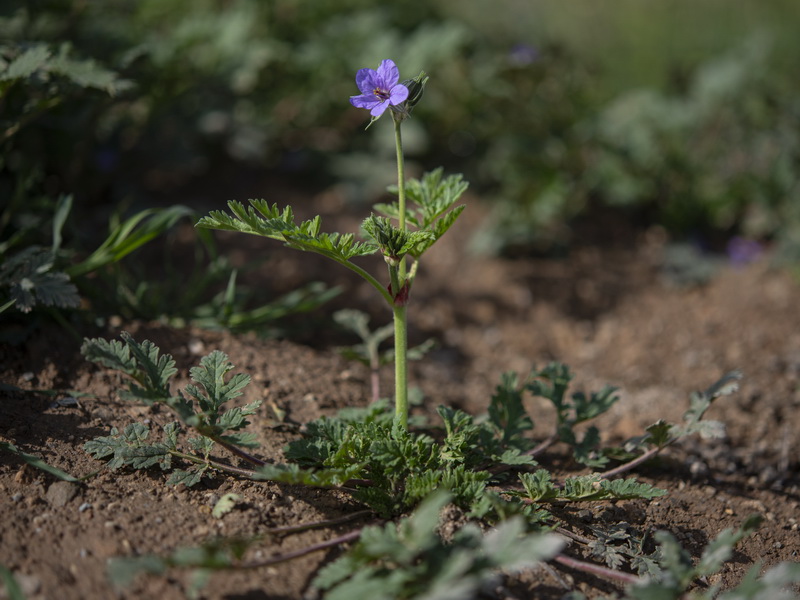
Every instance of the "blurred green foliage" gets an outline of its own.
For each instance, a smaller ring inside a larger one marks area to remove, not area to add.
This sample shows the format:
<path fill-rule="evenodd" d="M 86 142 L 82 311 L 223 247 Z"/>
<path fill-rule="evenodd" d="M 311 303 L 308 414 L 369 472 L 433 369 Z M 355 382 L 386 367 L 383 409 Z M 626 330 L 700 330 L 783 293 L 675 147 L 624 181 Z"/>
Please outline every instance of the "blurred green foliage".
<path fill-rule="evenodd" d="M 108 3 L 55 0 L 7 1 L 0 10 L 2 128 L 0 190 L 36 206 L 35 198 L 75 194 L 77 209 L 126 199 L 147 205 L 146 193 L 169 191 L 229 160 L 340 184 L 352 200 L 372 201 L 392 178 L 394 168 L 392 140 L 374 128 L 364 135 L 365 115 L 349 106 L 356 70 L 391 56 L 406 77 L 423 69 L 432 76 L 428 92 L 403 131 L 410 172 L 421 161 L 464 172 L 481 196 L 492 201 L 492 216 L 479 241 L 484 250 L 541 247 L 569 240 L 569 221 L 594 205 L 632 208 L 680 234 L 709 230 L 764 239 L 798 240 L 798 82 L 793 69 L 800 54 L 800 42 L 792 29 L 800 10 L 792 0 L 741 0 L 734 12 L 723 0 L 641 2 L 625 0 L 616 3 L 496 0 L 489 12 L 480 0 L 380 3 L 375 0 L 224 0 L 118 0 Z M 34 59 L 47 55 L 50 64 L 37 70 Z"/>

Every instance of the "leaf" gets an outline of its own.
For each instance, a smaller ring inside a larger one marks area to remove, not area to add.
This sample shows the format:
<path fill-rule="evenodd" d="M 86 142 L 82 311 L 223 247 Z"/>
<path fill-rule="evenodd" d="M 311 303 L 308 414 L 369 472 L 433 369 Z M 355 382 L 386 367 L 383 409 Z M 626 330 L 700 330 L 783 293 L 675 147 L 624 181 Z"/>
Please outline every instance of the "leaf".
<path fill-rule="evenodd" d="M 201 481 L 208 468 L 208 465 L 196 465 L 189 469 L 185 470 L 179 469 L 173 470 L 167 481 L 167 485 L 176 485 L 183 484 L 188 488 L 195 485 Z"/>
<path fill-rule="evenodd" d="M 727 528 L 718 534 L 712 542 L 707 545 L 696 567 L 697 578 L 716 573 L 732 555 L 736 544 L 753 533 L 763 523 L 763 517 L 758 514 L 752 514 L 736 529 Z"/>
<path fill-rule="evenodd" d="M 0 565 L 0 580 L 3 584 L 5 593 L 7 596 L 8 600 L 25 600 L 25 596 L 19 584 L 14 577 L 13 573 L 9 569 L 2 565 Z"/>
<path fill-rule="evenodd" d="M 202 393 L 195 385 L 188 385 L 185 392 L 198 401 L 201 410 L 208 414 L 210 424 L 216 423 L 218 417 L 217 413 L 224 403 L 242 395 L 241 390 L 249 384 L 250 380 L 249 374 L 236 374 L 226 382 L 225 375 L 234 368 L 225 353 L 216 350 L 201 359 L 200 366 L 191 368 L 190 373 L 192 380 L 202 386 L 206 393 Z"/>
<path fill-rule="evenodd" d="M 116 263 L 132 252 L 155 238 L 174 226 L 176 222 L 185 217 L 191 217 L 195 214 L 193 210 L 187 207 L 179 205 L 175 205 L 164 209 L 150 209 L 141 211 L 115 226 L 107 238 L 91 255 L 81 262 L 66 269 L 66 273 L 73 278 L 81 276 L 94 271 L 108 264 Z"/>
<path fill-rule="evenodd" d="M 42 68 L 46 65 L 52 54 L 45 44 L 39 43 L 29 48 L 11 61 L 3 72 L 0 72 L 0 81 L 9 81 L 26 78 Z"/>
<path fill-rule="evenodd" d="M 256 413 L 258 408 L 261 406 L 262 402 L 260 399 L 241 407 L 235 407 L 226 411 L 221 415 L 217 424 L 222 430 L 237 430 L 246 426 L 250 423 L 245 417 Z M 249 384 L 249 375 L 248 382 Z"/>
<path fill-rule="evenodd" d="M 334 468 L 315 470 L 302 469 L 296 463 L 286 465 L 266 465 L 257 469 L 255 479 L 267 480 L 292 484 L 299 484 L 320 487 L 337 487 L 349 480 L 357 478 L 362 474 L 362 468 L 359 464 L 344 468 Z"/>
<path fill-rule="evenodd" d="M 582 440 L 574 445 L 574 450 L 573 455 L 576 461 L 589 467 L 595 468 L 603 466 L 607 464 L 609 459 L 605 456 L 594 451 L 598 448 L 600 441 L 599 431 L 595 426 L 591 426 L 586 431 Z"/>
<path fill-rule="evenodd" d="M 515 373 L 504 373 L 501 382 L 497 387 L 492 397 L 488 411 L 490 421 L 501 434 L 501 443 L 505 445 L 514 442 L 519 442 L 524 431 L 533 429 L 533 422 L 527 414 L 522 403 L 522 396 L 517 386 L 517 378 Z"/>
<path fill-rule="evenodd" d="M 13 444 L 5 442 L 0 442 L 0 448 L 15 454 L 24 460 L 28 464 L 52 475 L 61 480 L 75 483 L 79 483 L 83 480 L 75 477 L 53 466 L 48 464 L 40 458 L 33 455 L 27 454 L 21 451 Z"/>
<path fill-rule="evenodd" d="M 619 396 L 615 395 L 617 388 L 612 386 L 606 386 L 599 392 L 592 392 L 588 398 L 583 392 L 576 393 L 572 397 L 572 402 L 575 412 L 574 424 L 592 419 L 606 412 L 619 400 Z"/>
<path fill-rule="evenodd" d="M 666 495 L 667 491 L 653 486 L 646 483 L 640 483 L 632 478 L 627 479 L 610 480 L 603 480 L 600 482 L 601 490 L 608 493 L 603 499 L 609 498 L 620 499 L 649 499 Z"/>
<path fill-rule="evenodd" d="M 77 289 L 67 274 L 53 271 L 53 255 L 51 251 L 37 246 L 31 246 L 6 259 L 0 266 L 0 286 L 8 287 L 11 300 L 21 312 L 28 313 L 38 304 L 63 308 L 75 308 L 79 306 L 80 300 Z"/>
<path fill-rule="evenodd" d="M 229 513 L 235 506 L 237 502 L 241 500 L 241 496 L 234 493 L 226 493 L 217 501 L 212 511 L 212 516 L 218 519 L 222 518 L 225 514 Z"/>
<path fill-rule="evenodd" d="M 163 444 L 150 444 L 146 443 L 150 433 L 149 427 L 140 423 L 131 423 L 120 434 L 116 428 L 112 429 L 110 436 L 101 436 L 85 443 L 83 449 L 96 458 L 101 459 L 113 455 L 107 466 L 113 470 L 125 465 L 138 469 L 147 468 L 158 464 L 164 470 L 170 469 L 172 456 L 167 446 Z"/>
<path fill-rule="evenodd" d="M 320 233 L 321 221 L 319 217 L 296 224 L 291 207 L 286 207 L 281 211 L 276 204 L 270 205 L 264 200 L 249 200 L 251 206 L 247 209 L 238 201 L 229 201 L 228 206 L 232 215 L 219 211 L 212 211 L 197 222 L 196 227 L 243 232 L 283 241 L 290 247 L 297 249 L 316 252 L 340 262 L 345 262 L 354 257 L 374 254 L 377 250 L 377 246 L 355 242 L 353 234 Z"/>
<path fill-rule="evenodd" d="M 552 483 L 552 477 L 549 471 L 545 469 L 539 469 L 533 473 L 520 473 L 519 478 L 529 499 L 535 502 L 540 502 L 553 500 L 559 497 L 561 493 L 559 489 Z"/>
<path fill-rule="evenodd" d="M 122 371 L 135 381 L 128 383 L 128 389 L 120 394 L 123 398 L 141 401 L 148 405 L 158 402 L 168 402 L 172 400 L 168 384 L 177 371 L 174 360 L 170 354 L 160 355 L 160 349 L 147 339 L 139 345 L 128 332 L 121 333 L 122 342 L 114 340 L 109 341 L 98 338 L 94 339 L 85 339 L 81 349 L 82 354 L 89 360 L 110 368 Z"/>
<path fill-rule="evenodd" d="M 117 340 L 107 340 L 100 338 L 89 339 L 85 338 L 81 347 L 81 354 L 88 360 L 104 366 L 108 368 L 118 370 L 130 376 L 134 376 L 137 374 L 136 361 L 130 354 L 130 349 L 127 344 Z"/>

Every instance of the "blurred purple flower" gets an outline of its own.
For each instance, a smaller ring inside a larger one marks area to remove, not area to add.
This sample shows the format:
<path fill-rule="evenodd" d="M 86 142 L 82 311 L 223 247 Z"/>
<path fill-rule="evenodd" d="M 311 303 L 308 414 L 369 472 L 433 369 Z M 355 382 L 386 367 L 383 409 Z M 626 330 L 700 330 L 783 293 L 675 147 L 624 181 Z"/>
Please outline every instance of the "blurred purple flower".
<path fill-rule="evenodd" d="M 730 261 L 734 266 L 743 266 L 756 260 L 761 254 L 763 249 L 761 244 L 757 241 L 735 236 L 727 243 L 727 254 Z"/>
<path fill-rule="evenodd" d="M 388 59 L 382 61 L 377 70 L 366 68 L 359 70 L 356 75 L 356 83 L 362 95 L 351 96 L 350 101 L 353 106 L 370 110 L 371 115 L 375 118 L 380 117 L 390 105 L 399 105 L 407 99 L 410 90 L 404 85 L 399 83 L 399 71 L 394 62 Z"/>
<path fill-rule="evenodd" d="M 531 45 L 523 43 L 516 43 L 511 49 L 508 54 L 508 58 L 511 63 L 518 66 L 523 66 L 528 65 L 539 59 L 539 53 L 538 49 Z"/>

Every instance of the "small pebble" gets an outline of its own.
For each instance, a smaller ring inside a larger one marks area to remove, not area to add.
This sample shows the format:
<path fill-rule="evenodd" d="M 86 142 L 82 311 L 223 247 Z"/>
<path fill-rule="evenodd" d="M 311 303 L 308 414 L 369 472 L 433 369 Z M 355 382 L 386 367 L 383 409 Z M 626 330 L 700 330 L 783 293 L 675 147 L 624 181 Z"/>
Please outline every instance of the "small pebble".
<path fill-rule="evenodd" d="M 78 495 L 79 490 L 78 486 L 66 481 L 59 481 L 52 484 L 48 489 L 46 494 L 46 498 L 53 507 L 63 507 Z"/>
<path fill-rule="evenodd" d="M 84 512 L 89 509 L 92 508 L 92 504 L 87 502 L 83 502 L 79 507 L 78 510 L 80 513 Z"/>
<path fill-rule="evenodd" d="M 16 493 L 11 496 L 11 500 L 14 502 L 18 502 L 22 500 L 25 496 L 23 494 L 18 492 L 19 493 Z"/>

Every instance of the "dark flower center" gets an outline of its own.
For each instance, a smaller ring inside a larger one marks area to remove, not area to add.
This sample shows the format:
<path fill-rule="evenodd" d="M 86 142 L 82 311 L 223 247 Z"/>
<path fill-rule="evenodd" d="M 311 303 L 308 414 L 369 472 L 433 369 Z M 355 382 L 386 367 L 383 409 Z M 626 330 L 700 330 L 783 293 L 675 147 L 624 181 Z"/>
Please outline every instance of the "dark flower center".
<path fill-rule="evenodd" d="M 373 94 L 381 100 L 384 101 L 389 99 L 390 98 L 390 94 L 387 90 L 380 88 L 376 87 L 373 91 Z"/>

